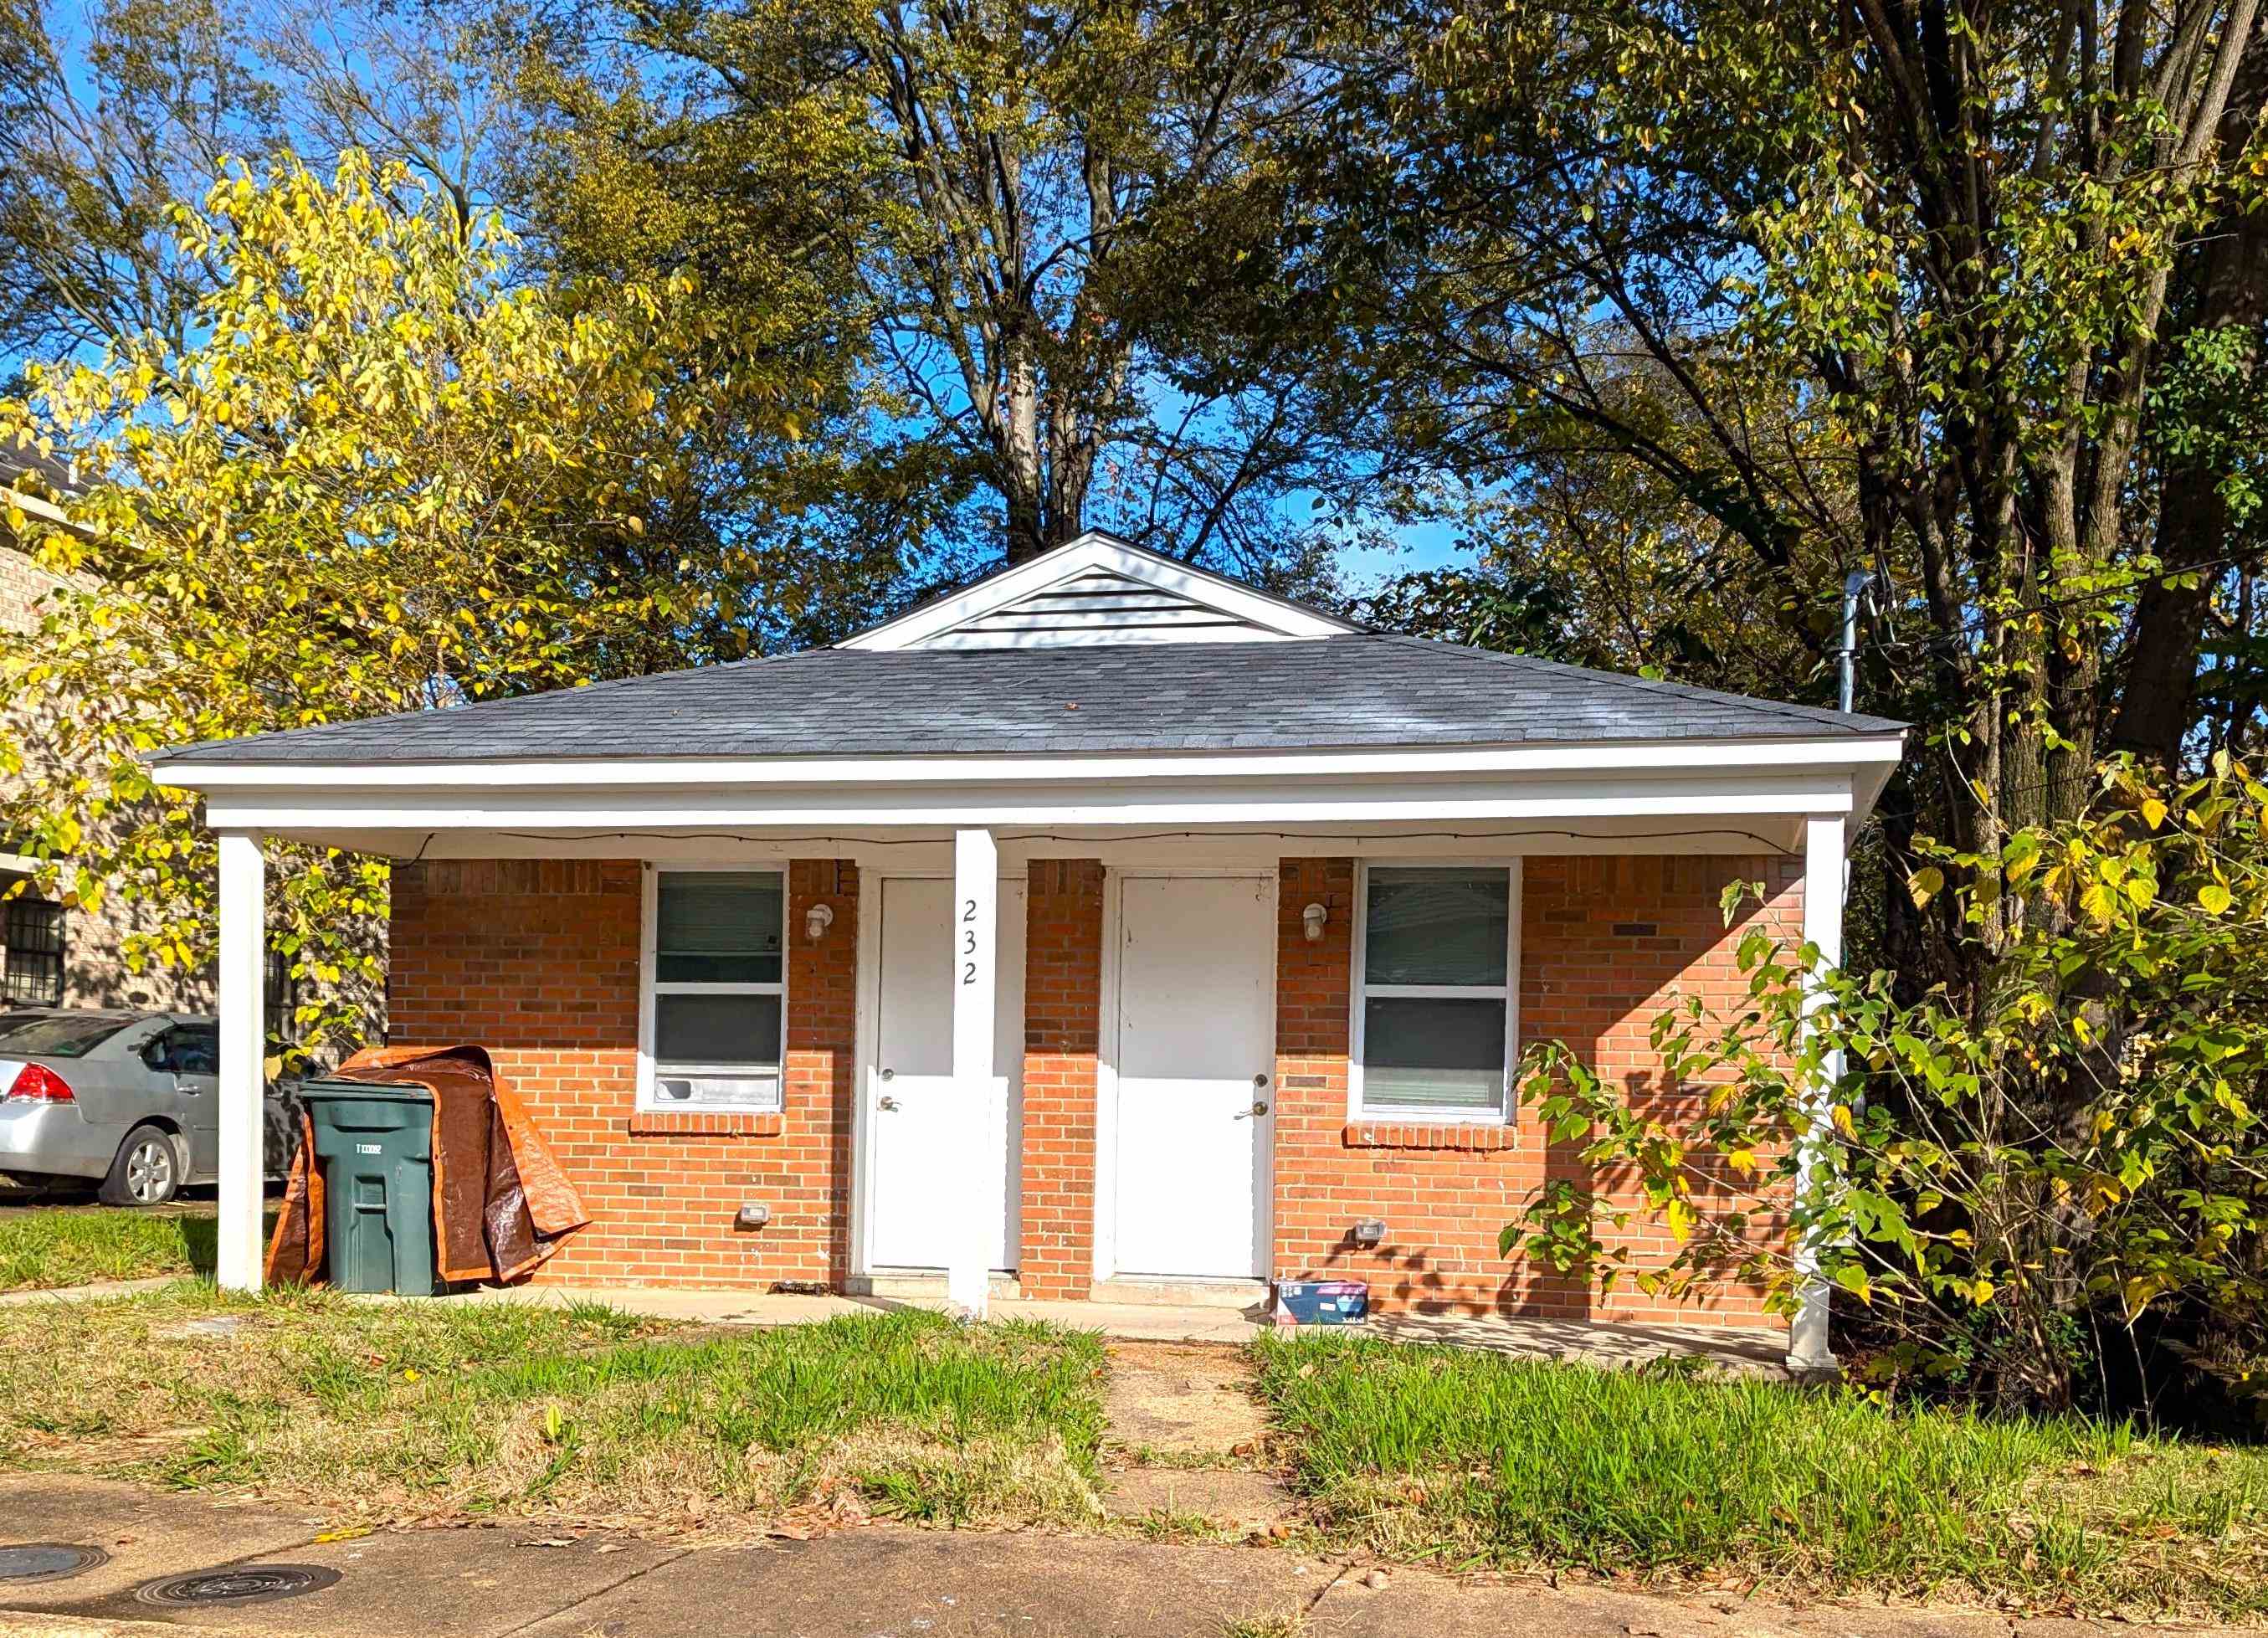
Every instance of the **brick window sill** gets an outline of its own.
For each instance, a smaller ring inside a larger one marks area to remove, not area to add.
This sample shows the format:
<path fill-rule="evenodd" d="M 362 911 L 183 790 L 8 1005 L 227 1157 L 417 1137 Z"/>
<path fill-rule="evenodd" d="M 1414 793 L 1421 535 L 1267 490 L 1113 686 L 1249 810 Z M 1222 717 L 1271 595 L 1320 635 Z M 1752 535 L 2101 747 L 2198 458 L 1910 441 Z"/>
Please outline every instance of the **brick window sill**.
<path fill-rule="evenodd" d="M 1508 1149 L 1518 1146 L 1517 1128 L 1506 1124 L 1454 1124 L 1365 1120 L 1346 1123 L 1343 1130 L 1343 1141 L 1346 1147 L 1488 1152 Z"/>
<path fill-rule="evenodd" d="M 779 1137 L 785 1133 L 784 1115 L 779 1112 L 737 1112 L 688 1113 L 636 1110 L 627 1118 L 625 1128 L 630 1136 L 662 1136 Z"/>

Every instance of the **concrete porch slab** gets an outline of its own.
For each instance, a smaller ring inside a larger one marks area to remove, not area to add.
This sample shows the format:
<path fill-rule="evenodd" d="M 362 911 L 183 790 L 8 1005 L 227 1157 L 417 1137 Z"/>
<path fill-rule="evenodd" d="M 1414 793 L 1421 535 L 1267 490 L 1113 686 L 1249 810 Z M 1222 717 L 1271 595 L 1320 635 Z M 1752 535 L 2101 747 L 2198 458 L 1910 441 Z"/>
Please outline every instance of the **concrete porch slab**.
<path fill-rule="evenodd" d="M 1362 1330 L 1390 1339 L 1487 1349 L 1512 1355 L 1586 1361 L 1615 1368 L 1663 1358 L 1697 1356 L 1732 1371 L 1784 1372 L 1788 1334 L 1783 1329 L 1646 1323 L 1610 1323 L 1513 1316 L 1462 1317 L 1402 1315 L 1382 1317 Z M 835 1316 L 907 1307 L 944 1310 L 942 1298 L 779 1295 L 743 1291 L 541 1284 L 511 1288 L 482 1288 L 443 1297 L 370 1297 L 374 1302 L 596 1302 L 643 1315 L 691 1323 L 767 1327 L 821 1322 Z M 1269 1325 L 1256 1307 L 1240 1310 L 1208 1305 L 1015 1299 L 994 1301 L 992 1317 L 1037 1319 L 1123 1340 L 1236 1344 L 1249 1341 Z"/>

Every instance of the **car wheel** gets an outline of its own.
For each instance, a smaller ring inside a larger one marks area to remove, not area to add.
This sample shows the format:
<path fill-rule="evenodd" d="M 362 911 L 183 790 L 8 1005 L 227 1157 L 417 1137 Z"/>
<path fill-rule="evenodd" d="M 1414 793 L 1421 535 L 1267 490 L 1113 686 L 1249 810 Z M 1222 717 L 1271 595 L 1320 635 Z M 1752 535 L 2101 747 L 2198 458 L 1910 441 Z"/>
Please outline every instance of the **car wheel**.
<path fill-rule="evenodd" d="M 122 1143 L 99 1193 L 105 1204 L 136 1206 L 156 1206 L 173 1200 L 180 1183 L 180 1158 L 173 1136 L 158 1126 L 147 1125 L 135 1128 Z"/>

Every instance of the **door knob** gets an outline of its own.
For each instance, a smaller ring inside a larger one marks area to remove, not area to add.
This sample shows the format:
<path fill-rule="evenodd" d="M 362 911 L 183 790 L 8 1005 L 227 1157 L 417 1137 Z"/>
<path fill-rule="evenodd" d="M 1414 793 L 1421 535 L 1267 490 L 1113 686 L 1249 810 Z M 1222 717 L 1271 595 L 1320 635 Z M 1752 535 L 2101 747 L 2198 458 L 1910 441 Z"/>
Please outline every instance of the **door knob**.
<path fill-rule="evenodd" d="M 894 1096 L 883 1096 L 878 1101 L 878 1109 L 887 1111 L 896 1111 L 900 1106 L 898 1102 Z"/>
<path fill-rule="evenodd" d="M 1270 1104 L 1264 1101 L 1255 1101 L 1250 1107 L 1250 1114 L 1256 1118 L 1264 1116 L 1270 1111 Z"/>
<path fill-rule="evenodd" d="M 1255 1101 L 1248 1109 L 1239 1112 L 1233 1118 L 1257 1118 L 1268 1114 L 1270 1104 L 1263 1101 Z"/>

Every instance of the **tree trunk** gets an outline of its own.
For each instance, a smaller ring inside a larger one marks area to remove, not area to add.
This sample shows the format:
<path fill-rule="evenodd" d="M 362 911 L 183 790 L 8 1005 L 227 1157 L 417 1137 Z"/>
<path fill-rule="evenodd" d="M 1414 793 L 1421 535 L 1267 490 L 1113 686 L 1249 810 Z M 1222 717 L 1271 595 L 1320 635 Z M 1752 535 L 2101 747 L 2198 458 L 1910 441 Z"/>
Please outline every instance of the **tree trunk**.
<path fill-rule="evenodd" d="M 2226 462 L 2213 454 L 2169 458 L 2162 479 L 2158 526 L 2158 552 L 2169 573 L 2197 570 L 2194 586 L 2154 579 L 2144 587 L 2138 602 L 2124 689 L 2110 736 L 2111 744 L 2172 769 L 2179 765 L 2184 740 L 2194 719 L 2197 660 L 2213 587 L 2226 564 L 2231 543 L 2231 516 L 2219 484 Z M 2221 225 L 2187 271 L 2196 281 L 2196 308 L 2188 330 L 2198 335 L 2229 327 L 2242 338 L 2232 361 L 2234 390 L 2249 387 L 2257 368 L 2259 333 L 2268 316 L 2268 219 L 2255 210 Z M 2238 126 L 2233 139 L 2240 143 L 2257 113 L 2268 66 L 2268 53 L 2256 48 L 2223 126 Z"/>
<path fill-rule="evenodd" d="M 1039 555 L 1055 543 L 1049 536 L 1044 500 L 1048 485 L 1044 454 L 1040 435 L 1040 390 L 1036 367 L 1027 347 L 1012 343 L 1008 361 L 1004 421 L 998 436 L 1002 468 L 999 478 L 1005 515 L 1005 557 L 1012 567 Z"/>

